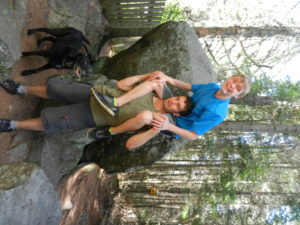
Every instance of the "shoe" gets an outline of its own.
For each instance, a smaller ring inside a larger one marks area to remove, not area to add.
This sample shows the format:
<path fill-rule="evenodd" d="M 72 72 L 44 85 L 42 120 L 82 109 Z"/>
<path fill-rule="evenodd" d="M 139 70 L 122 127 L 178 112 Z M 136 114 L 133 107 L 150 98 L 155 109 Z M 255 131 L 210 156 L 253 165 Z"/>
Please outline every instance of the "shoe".
<path fill-rule="evenodd" d="M 112 137 L 114 135 L 111 135 L 109 131 L 109 127 L 95 127 L 97 128 L 92 128 L 87 131 L 87 134 L 88 138 L 95 139 L 93 140 L 98 140 Z"/>
<path fill-rule="evenodd" d="M 11 120 L 4 119 L 0 119 L 0 132 L 10 132 L 14 130 L 11 128 L 10 127 Z"/>
<path fill-rule="evenodd" d="M 94 96 L 97 100 L 98 102 L 110 115 L 115 116 L 119 111 L 119 107 L 114 106 L 113 101 L 113 97 L 111 96 L 106 95 L 99 92 L 94 88 L 91 88 L 91 91 Z"/>
<path fill-rule="evenodd" d="M 10 79 L 5 79 L 7 80 L 4 80 L 0 82 L 0 86 L 4 88 L 6 91 L 12 95 L 13 95 L 17 94 L 17 90 L 20 85 L 21 84 L 16 83 L 15 81 Z"/>

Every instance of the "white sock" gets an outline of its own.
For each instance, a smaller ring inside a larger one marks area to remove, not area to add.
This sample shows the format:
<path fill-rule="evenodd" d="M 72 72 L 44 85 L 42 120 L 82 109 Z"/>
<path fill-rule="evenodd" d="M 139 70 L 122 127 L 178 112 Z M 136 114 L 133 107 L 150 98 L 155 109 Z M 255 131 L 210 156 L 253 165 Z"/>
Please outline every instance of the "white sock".
<path fill-rule="evenodd" d="M 17 121 L 11 120 L 10 124 L 10 128 L 13 130 L 17 129 Z"/>
<path fill-rule="evenodd" d="M 20 85 L 17 89 L 17 93 L 20 94 L 26 94 L 27 92 L 27 86 Z"/>

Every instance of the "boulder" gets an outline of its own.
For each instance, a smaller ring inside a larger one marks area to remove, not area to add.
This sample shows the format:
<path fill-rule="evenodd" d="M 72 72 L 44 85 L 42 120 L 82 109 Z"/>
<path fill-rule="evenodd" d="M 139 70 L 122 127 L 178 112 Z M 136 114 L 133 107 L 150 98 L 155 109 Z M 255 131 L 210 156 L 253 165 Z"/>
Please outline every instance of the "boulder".
<path fill-rule="evenodd" d="M 216 81 L 216 76 L 211 63 L 200 43 L 194 29 L 185 22 L 167 22 L 161 25 L 160 25 L 145 35 L 131 47 L 121 52 L 112 58 L 104 67 L 102 72 L 111 78 L 118 80 L 131 75 L 140 74 L 151 72 L 156 70 L 160 70 L 172 77 L 193 83 L 206 83 Z"/>
<path fill-rule="evenodd" d="M 177 79 L 183 80 L 192 83 L 206 83 L 216 81 L 216 75 L 212 68 L 212 64 L 201 46 L 195 31 L 186 22 L 167 22 L 157 27 L 144 36 L 137 42 L 129 48 L 121 52 L 105 63 L 101 71 L 110 78 L 118 80 L 131 75 L 147 73 L 156 70 L 160 70 Z M 115 136 L 109 139 L 94 142 L 86 146 L 82 155 L 80 162 L 96 162 L 109 173 L 120 172 L 124 172 L 146 168 L 164 157 L 169 153 L 177 151 L 184 146 L 187 141 L 182 139 L 171 140 L 167 137 L 160 135 L 151 140 L 143 146 L 133 150 L 129 150 L 124 147 L 126 141 L 134 132 Z M 179 92 L 174 93 L 179 95 Z"/>
<path fill-rule="evenodd" d="M 71 132 L 64 132 L 42 133 L 38 134 L 33 144 L 29 159 L 30 161 L 38 163 L 45 172 L 51 182 L 56 186 L 60 178 L 65 174 L 76 167 L 79 160 L 82 154 L 83 149 L 85 145 L 91 142 L 86 135 L 87 129 L 84 129 Z"/>
<path fill-rule="evenodd" d="M 49 27 L 68 27 L 70 26 L 82 31 L 83 33 L 85 30 L 86 21 L 87 13 L 87 0 L 66 0 L 62 1 L 58 0 L 48 0 L 49 8 L 48 23 Z"/>
<path fill-rule="evenodd" d="M 216 76 L 209 60 L 201 46 L 193 29 L 186 22 L 168 22 L 156 28 L 144 36 L 137 43 L 106 62 L 103 70 L 111 78 L 121 79 L 128 76 L 132 75 L 145 73 L 156 70 L 160 70 L 178 79 L 193 83 L 205 83 L 214 81 Z M 86 163 L 95 162 L 107 171 L 107 173 L 124 172 L 146 168 L 164 157 L 169 153 L 177 151 L 188 141 L 182 139 L 170 140 L 167 136 L 160 135 L 151 140 L 142 147 L 131 150 L 125 149 L 125 141 L 136 132 L 133 132 L 114 136 L 108 139 L 98 141 L 88 144 L 91 140 L 84 139 L 85 147 L 81 157 L 80 156 L 82 150 L 74 146 L 74 141 L 79 139 L 80 135 L 85 135 L 85 131 L 77 131 L 69 133 L 49 134 L 44 136 L 44 142 L 37 148 L 41 153 L 41 165 L 45 170 L 54 184 L 56 184 L 59 178 L 69 169 L 77 163 Z M 114 80 L 108 80 L 103 76 L 96 76 L 93 82 L 97 82 L 114 85 Z M 101 59 L 93 67 L 98 70 L 103 62 Z M 73 153 L 72 162 L 66 157 Z M 64 76 L 64 79 L 71 79 L 70 77 Z"/>
<path fill-rule="evenodd" d="M 110 208 L 113 202 L 112 195 L 115 190 L 116 177 L 106 175 L 103 169 L 99 168 L 99 166 L 95 164 L 88 164 L 64 176 L 61 180 L 58 186 L 58 190 L 62 204 L 63 212 L 60 225 L 67 225 L 82 224 L 87 225 L 102 224 L 106 224 L 105 222 L 108 212 L 107 208 Z"/>
<path fill-rule="evenodd" d="M 21 55 L 21 40 L 20 35 L 22 27 L 26 17 L 27 7 L 27 0 L 18 0 L 14 1 L 0 1 L 0 70 L 1 76 L 0 74 L 0 79 L 7 78 L 8 74 L 1 74 L 3 73 L 12 71 L 14 66 L 19 59 Z"/>
<path fill-rule="evenodd" d="M 102 14 L 102 8 L 98 0 L 63 0 L 65 1 L 57 0 L 49 0 L 49 10 L 48 23 L 49 27 L 73 27 L 83 32 L 89 40 L 91 42 L 91 46 L 89 47 L 89 51 L 94 59 L 96 59 L 98 54 L 98 49 L 103 37 L 106 27 L 108 23 Z"/>
<path fill-rule="evenodd" d="M 168 137 L 161 134 L 152 139 L 142 146 L 134 149 L 127 149 L 125 146 L 127 139 L 139 131 L 135 132 L 128 132 L 120 135 L 116 135 L 111 138 L 106 139 L 93 142 L 85 147 L 81 158 L 79 163 L 89 163 L 93 162 L 99 165 L 109 174 L 121 172 L 127 172 L 139 170 L 148 168 L 155 162 L 161 159 L 169 154 L 177 151 L 188 142 L 186 141 L 188 140 L 180 139 L 173 140 Z"/>
<path fill-rule="evenodd" d="M 0 166 L 0 202 L 1 200 L 0 209 L 0 224 L 37 225 L 43 224 L 44 225 L 49 225 L 58 224 L 60 220 L 62 212 L 58 196 L 51 183 L 41 168 L 34 164 L 22 162 L 23 163 L 16 163 L 4 164 Z"/>

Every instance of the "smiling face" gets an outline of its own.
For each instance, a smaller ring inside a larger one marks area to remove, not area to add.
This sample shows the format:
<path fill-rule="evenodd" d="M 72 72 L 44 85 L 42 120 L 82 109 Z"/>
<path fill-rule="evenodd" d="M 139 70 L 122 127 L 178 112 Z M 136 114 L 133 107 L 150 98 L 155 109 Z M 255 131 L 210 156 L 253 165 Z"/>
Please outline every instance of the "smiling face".
<path fill-rule="evenodd" d="M 222 95 L 228 98 L 233 98 L 231 97 L 239 98 L 244 92 L 246 88 L 245 80 L 243 76 L 237 75 L 234 76 L 229 78 L 224 82 L 220 91 Z"/>
<path fill-rule="evenodd" d="M 178 97 L 173 97 L 165 99 L 163 102 L 164 111 L 168 113 L 172 113 L 175 115 L 179 115 L 180 112 L 183 112 L 189 109 L 190 104 L 187 97 L 185 96 L 176 96 Z"/>

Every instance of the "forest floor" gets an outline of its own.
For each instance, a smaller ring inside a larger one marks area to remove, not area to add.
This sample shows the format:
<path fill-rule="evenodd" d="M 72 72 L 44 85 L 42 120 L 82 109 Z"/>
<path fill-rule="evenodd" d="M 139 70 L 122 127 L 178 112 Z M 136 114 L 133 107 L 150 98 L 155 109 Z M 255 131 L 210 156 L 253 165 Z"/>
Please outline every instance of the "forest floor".
<path fill-rule="evenodd" d="M 17 120 L 29 119 L 35 113 L 39 100 L 37 97 L 29 96 L 22 96 L 18 95 L 14 96 L 7 94 L 1 87 L 0 92 L 0 96 L 1 100 L 0 105 L 1 110 L 0 113 L 0 118 L 5 118 Z M 37 35 L 27 36 L 27 30 L 31 28 L 42 27 L 47 27 L 48 6 L 47 2 L 43 0 L 28 0 L 28 13 L 20 35 L 22 51 L 30 51 L 37 48 L 36 39 L 37 41 Z M 49 70 L 29 76 L 21 76 L 20 74 L 22 70 L 36 68 L 46 63 L 45 59 L 41 57 L 25 57 L 20 59 L 16 65 L 15 69 L 9 78 L 14 80 L 24 85 L 41 85 L 46 83 L 47 79 L 57 73 L 55 70 Z M 1 149 L 0 154 L 0 163 L 4 163 L 10 161 L 14 161 L 14 159 L 8 159 L 7 154 L 18 131 L 23 133 L 18 136 L 25 136 L 27 140 L 32 139 L 32 132 L 21 130 L 8 133 L 2 133 L 0 136 Z"/>
<path fill-rule="evenodd" d="M 37 97 L 29 96 L 11 96 L 2 89 L 0 89 L 0 109 L 1 107 L 0 118 L 5 118 L 17 120 L 21 120 L 30 118 L 34 115 L 37 114 L 36 109 L 39 103 L 39 99 Z M 37 48 L 36 40 L 42 36 L 37 35 L 27 36 L 27 30 L 32 28 L 47 27 L 48 7 L 47 1 L 43 0 L 28 0 L 27 16 L 20 35 L 22 44 L 22 51 L 30 51 Z M 49 70 L 29 76 L 20 76 L 22 70 L 39 67 L 47 62 L 41 57 L 31 56 L 33 57 L 27 57 L 21 58 L 15 67 L 15 69 L 9 78 L 14 80 L 24 85 L 41 85 L 45 84 L 48 78 L 54 75 L 58 74 L 58 71 L 54 70 Z M 20 161 L 17 156 L 13 159 L 8 157 L 10 148 L 13 144 L 13 141 L 17 134 L 30 141 L 33 137 L 32 132 L 19 130 L 14 132 L 0 134 L 0 141 L 1 145 L 0 152 L 0 164 L 15 161 Z M 107 176 L 104 171 L 101 176 L 101 191 L 102 199 L 98 199 L 102 206 L 98 207 L 100 211 L 97 211 L 100 215 L 107 214 L 110 206 L 106 203 L 108 195 L 110 202 L 113 198 L 113 185 L 110 183 L 116 178 L 113 176 Z M 77 195 L 77 200 L 82 203 L 88 199 L 83 187 L 79 197 Z M 82 209 L 82 204 L 80 205 L 78 210 Z M 67 190 L 71 192 L 75 192 L 75 190 Z M 59 73 L 63 73 L 65 71 L 60 71 Z M 72 187 L 75 189 L 76 185 Z M 98 192 L 100 190 L 93 190 Z M 21 134 L 16 132 L 22 132 Z M 62 194 L 60 197 L 63 198 Z"/>

